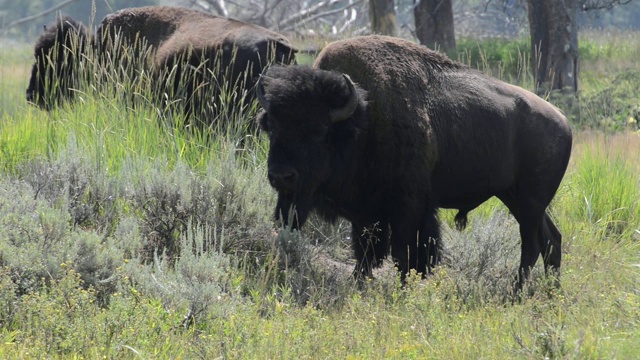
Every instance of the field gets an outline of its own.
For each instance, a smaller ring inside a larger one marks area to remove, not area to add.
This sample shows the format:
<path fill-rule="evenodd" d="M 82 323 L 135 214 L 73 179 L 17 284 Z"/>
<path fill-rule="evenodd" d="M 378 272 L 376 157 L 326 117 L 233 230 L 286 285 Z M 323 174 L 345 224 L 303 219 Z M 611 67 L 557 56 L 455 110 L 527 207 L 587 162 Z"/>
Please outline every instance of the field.
<path fill-rule="evenodd" d="M 376 277 L 359 287 L 352 281 L 348 223 L 327 224 L 314 217 L 301 233 L 292 233 L 274 228 L 272 218 L 275 196 L 266 179 L 267 138 L 252 130 L 256 105 L 237 110 L 228 125 L 211 133 L 185 129 L 179 115 L 163 113 L 151 104 L 132 106 L 122 92 L 144 97 L 141 89 L 82 90 L 77 103 L 46 113 L 26 104 L 24 97 L 31 66 L 30 48 L 0 49 L 0 358 L 253 358 L 442 359 L 564 358 L 623 359 L 640 358 L 640 138 L 637 122 L 640 118 L 640 37 L 634 33 L 583 33 L 581 37 L 581 86 L 578 104 L 550 93 L 547 97 L 567 112 L 574 128 L 574 149 L 569 169 L 549 211 L 563 235 L 563 260 L 560 289 L 537 267 L 523 297 L 515 302 L 509 286 L 519 261 L 518 225 L 498 201 L 491 201 L 471 213 L 468 229 L 458 232 L 453 225 L 453 212 L 441 211 L 446 260 L 426 281 L 412 275 L 403 287 L 389 264 L 376 272 Z M 511 83 L 530 88 L 532 82 L 527 67 L 527 41 L 460 40 L 460 60 Z"/>

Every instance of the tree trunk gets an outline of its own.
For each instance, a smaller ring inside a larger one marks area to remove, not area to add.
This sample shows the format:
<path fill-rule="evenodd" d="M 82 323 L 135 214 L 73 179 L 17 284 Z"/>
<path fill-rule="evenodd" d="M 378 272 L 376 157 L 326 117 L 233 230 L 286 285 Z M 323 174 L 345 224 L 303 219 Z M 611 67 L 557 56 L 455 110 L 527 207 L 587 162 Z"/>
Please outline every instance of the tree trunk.
<path fill-rule="evenodd" d="M 451 0 L 414 0 L 414 15 L 416 34 L 420 43 L 432 49 L 439 49 L 445 52 L 450 52 L 456 49 L 453 16 L 452 4 Z"/>
<path fill-rule="evenodd" d="M 537 93 L 543 93 L 553 90 L 574 93 L 578 91 L 578 31 L 577 24 L 578 0 L 527 0 L 532 50 L 532 62 L 536 83 Z"/>
<path fill-rule="evenodd" d="M 396 36 L 396 17 L 393 0 L 369 0 L 369 13 L 372 33 L 392 36 Z"/>

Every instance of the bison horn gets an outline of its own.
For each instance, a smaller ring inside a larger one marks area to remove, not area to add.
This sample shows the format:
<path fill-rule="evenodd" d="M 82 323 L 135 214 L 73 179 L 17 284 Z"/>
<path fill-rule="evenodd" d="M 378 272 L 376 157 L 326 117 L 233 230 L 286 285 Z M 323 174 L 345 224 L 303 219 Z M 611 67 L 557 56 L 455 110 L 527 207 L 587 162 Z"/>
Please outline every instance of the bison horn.
<path fill-rule="evenodd" d="M 349 87 L 350 95 L 348 100 L 345 105 L 339 108 L 335 108 L 331 110 L 330 114 L 330 118 L 331 122 L 337 122 L 342 121 L 348 118 L 353 114 L 357 107 L 359 100 L 357 91 L 353 82 L 347 74 L 342 74 L 347 83 Z"/>
<path fill-rule="evenodd" d="M 261 75 L 257 83 L 256 88 L 256 97 L 259 103 L 262 107 L 263 109 L 267 110 L 269 104 L 265 97 L 263 84 L 262 83 L 265 77 L 264 75 Z"/>

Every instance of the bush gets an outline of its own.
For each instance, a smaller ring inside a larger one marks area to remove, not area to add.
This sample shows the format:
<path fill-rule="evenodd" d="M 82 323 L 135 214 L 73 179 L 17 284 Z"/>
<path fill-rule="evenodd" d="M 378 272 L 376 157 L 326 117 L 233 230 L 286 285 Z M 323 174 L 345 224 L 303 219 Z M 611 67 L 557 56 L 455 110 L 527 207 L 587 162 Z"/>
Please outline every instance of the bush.
<path fill-rule="evenodd" d="M 633 70 L 629 70 L 617 74 L 610 82 L 594 92 L 580 96 L 580 105 L 581 119 L 580 126 L 596 129 L 603 129 L 609 131 L 617 131 L 627 129 L 638 130 L 638 115 L 640 112 L 640 101 L 637 88 L 640 83 L 640 71 Z"/>
<path fill-rule="evenodd" d="M 443 226 L 446 241 L 444 267 L 440 269 L 453 284 L 451 288 L 456 290 L 451 295 L 467 307 L 483 306 L 490 302 L 504 303 L 513 299 L 513 282 L 518 271 L 520 255 L 520 238 L 518 222 L 506 211 L 500 209 L 487 218 L 479 216 L 472 217 L 469 225 L 464 231 L 456 231 L 447 226 Z"/>
<path fill-rule="evenodd" d="M 63 191 L 62 198 L 47 199 L 25 181 L 4 179 L 0 184 L 4 195 L 0 200 L 0 264 L 7 272 L 17 286 L 16 290 L 18 294 L 25 294 L 40 290 L 41 286 L 57 280 L 65 273 L 63 266 L 68 266 L 77 272 L 86 288 L 93 287 L 98 295 L 98 300 L 104 303 L 108 300 L 108 294 L 114 289 L 109 279 L 114 275 L 117 262 L 122 257 L 117 248 L 110 247 L 108 242 L 103 241 L 103 236 L 92 230 L 86 230 L 73 226 L 73 219 L 67 209 L 53 206 L 57 204 L 65 204 L 68 199 Z"/>

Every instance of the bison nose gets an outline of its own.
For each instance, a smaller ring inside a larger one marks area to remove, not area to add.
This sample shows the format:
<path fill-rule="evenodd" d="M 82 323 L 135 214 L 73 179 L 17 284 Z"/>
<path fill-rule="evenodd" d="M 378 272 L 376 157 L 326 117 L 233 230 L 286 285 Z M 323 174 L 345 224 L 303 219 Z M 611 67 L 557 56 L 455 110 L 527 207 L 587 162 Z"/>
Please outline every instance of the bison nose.
<path fill-rule="evenodd" d="M 33 103 L 34 98 L 33 93 L 32 91 L 27 91 L 26 94 L 26 101 L 30 103 Z"/>
<path fill-rule="evenodd" d="M 273 170 L 270 169 L 268 173 L 269 182 L 277 191 L 293 192 L 297 185 L 298 179 L 298 174 L 296 170 L 291 168 L 285 168 L 281 169 Z"/>

